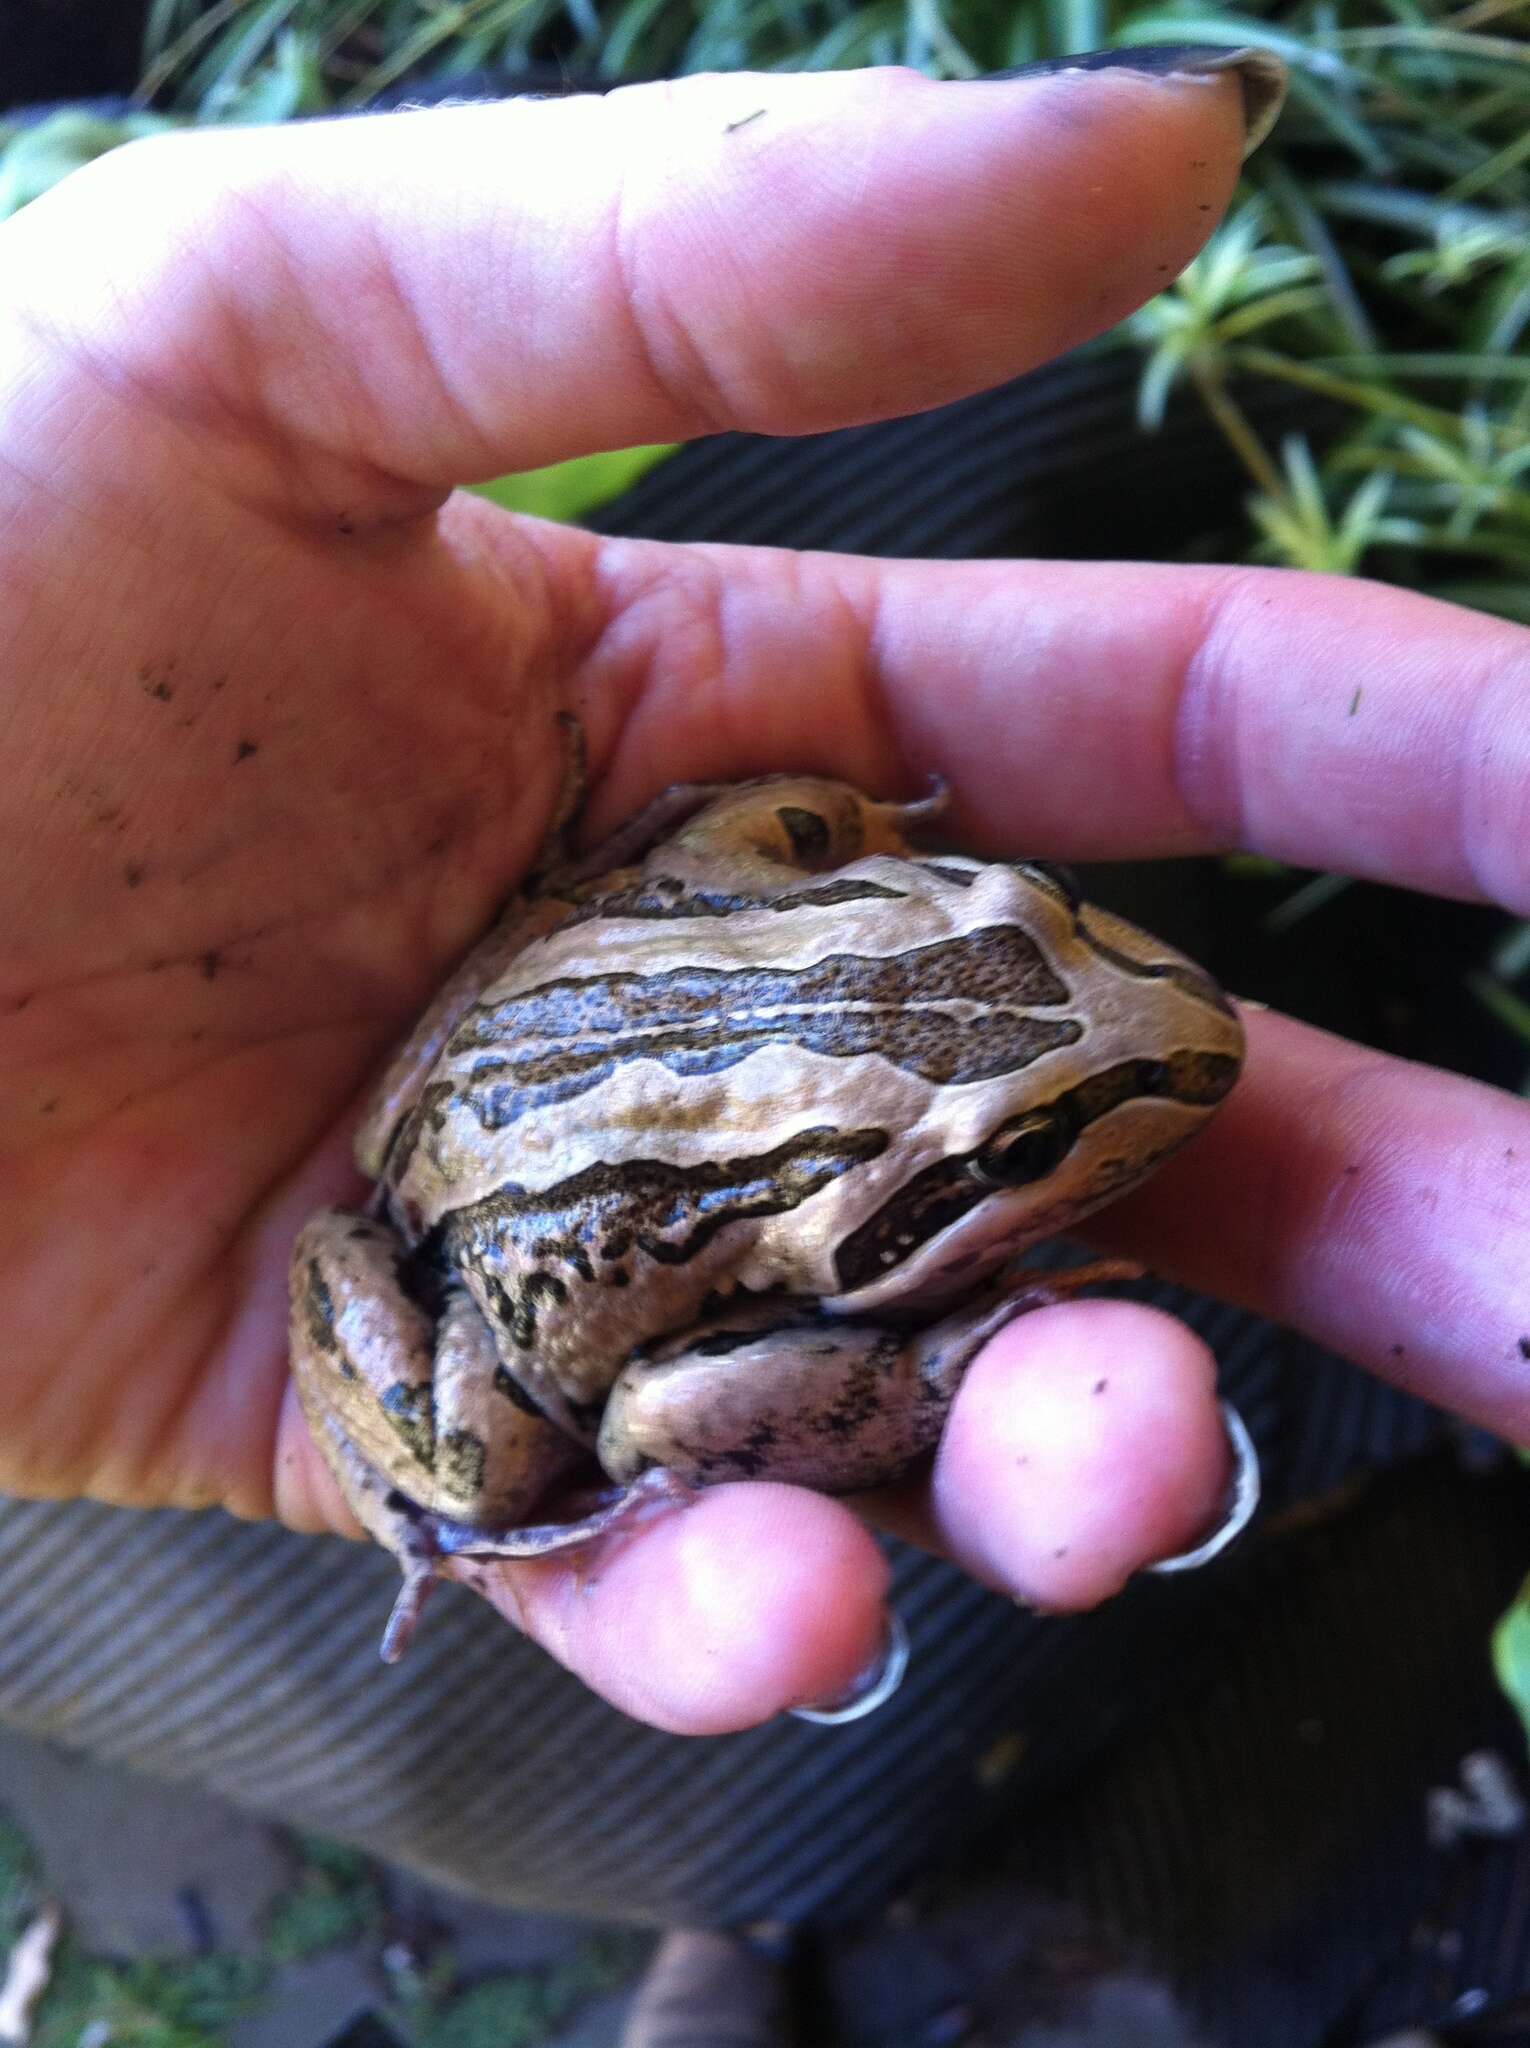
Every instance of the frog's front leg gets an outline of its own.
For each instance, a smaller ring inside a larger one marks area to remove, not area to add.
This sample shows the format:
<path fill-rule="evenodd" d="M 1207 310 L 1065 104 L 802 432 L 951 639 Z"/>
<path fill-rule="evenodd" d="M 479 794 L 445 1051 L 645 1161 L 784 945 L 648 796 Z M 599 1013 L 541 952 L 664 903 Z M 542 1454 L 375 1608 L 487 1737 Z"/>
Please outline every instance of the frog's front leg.
<path fill-rule="evenodd" d="M 502 1366 L 480 1311 L 454 1275 L 429 1272 L 410 1277 L 405 1246 L 389 1225 L 358 1214 L 326 1210 L 311 1220 L 298 1239 L 292 1263 L 290 1343 L 294 1381 L 309 1425 L 357 1519 L 399 1562 L 405 1581 L 383 1642 L 387 1661 L 401 1654 L 447 1545 L 441 1534 L 469 1524 L 494 1530 L 522 1521 L 558 1479 L 589 1455 L 544 1416 Z"/>
<path fill-rule="evenodd" d="M 953 1399 L 974 1356 L 994 1334 L 1021 1313 L 1064 1299 L 1084 1286 L 1140 1277 L 1140 1268 L 1120 1262 L 1103 1262 L 1050 1275 L 1035 1275 L 1009 1293 L 915 1330 L 821 1316 L 787 1326 L 763 1304 L 656 1347 L 627 1365 L 608 1397 L 597 1449 L 611 1477 L 631 1482 L 656 1470 L 697 1487 L 729 1480 L 771 1479 L 838 1495 L 892 1483 L 908 1475 L 937 1444 Z"/>

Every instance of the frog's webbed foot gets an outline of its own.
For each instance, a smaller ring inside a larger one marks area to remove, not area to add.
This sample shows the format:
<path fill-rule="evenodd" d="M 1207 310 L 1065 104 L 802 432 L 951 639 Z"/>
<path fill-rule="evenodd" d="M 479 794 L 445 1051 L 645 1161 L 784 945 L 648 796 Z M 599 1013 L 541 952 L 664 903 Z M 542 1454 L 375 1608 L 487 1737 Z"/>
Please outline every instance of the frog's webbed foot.
<path fill-rule="evenodd" d="M 656 1466 L 641 1473 L 629 1483 L 597 1491 L 587 1511 L 571 1520 L 494 1530 L 434 1517 L 432 1534 L 438 1555 L 479 1559 L 519 1559 L 538 1558 L 577 1550 L 614 1535 L 629 1533 L 656 1515 L 692 1504 L 696 1493 L 679 1475 Z"/>
<path fill-rule="evenodd" d="M 654 1516 L 692 1503 L 695 1493 L 678 1475 L 653 1468 L 629 1484 L 598 1490 L 583 1514 L 571 1520 L 495 1531 L 424 1512 L 393 1490 L 371 1487 L 363 1515 L 368 1531 L 397 1561 L 403 1578 L 384 1631 L 379 1654 L 384 1663 L 396 1663 L 407 1650 L 444 1561 L 457 1557 L 474 1560 L 537 1558 L 585 1550 L 598 1541 L 628 1535 Z"/>

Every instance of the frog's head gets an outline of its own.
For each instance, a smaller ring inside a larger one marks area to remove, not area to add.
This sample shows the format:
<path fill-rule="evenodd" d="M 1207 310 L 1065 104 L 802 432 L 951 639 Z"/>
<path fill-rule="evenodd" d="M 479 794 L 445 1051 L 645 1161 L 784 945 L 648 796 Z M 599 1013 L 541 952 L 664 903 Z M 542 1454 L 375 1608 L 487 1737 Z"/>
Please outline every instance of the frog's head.
<path fill-rule="evenodd" d="M 927 825 L 946 805 L 944 786 L 913 802 L 874 799 L 847 784 L 821 776 L 774 776 L 740 784 L 712 797 L 651 856 L 649 864 L 668 875 L 713 885 L 722 880 L 762 897 L 797 886 L 803 876 L 832 873 L 871 855 L 910 855 Z"/>
<path fill-rule="evenodd" d="M 1245 1038 L 1236 1011 L 1212 978 L 1181 954 L 1118 917 L 1082 902 L 1069 876 L 1039 863 L 998 864 L 947 855 L 917 864 L 927 889 L 952 892 L 953 937 L 900 955 L 908 986 L 886 1032 L 883 1061 L 923 1066 L 926 1086 L 921 1112 L 889 1118 L 890 1150 L 840 1217 L 833 1254 L 838 1310 L 910 1307 L 967 1291 L 1028 1244 L 1059 1233 L 1142 1181 L 1205 1124 L 1239 1077 Z M 868 1074 L 867 1107 L 878 1090 Z"/>

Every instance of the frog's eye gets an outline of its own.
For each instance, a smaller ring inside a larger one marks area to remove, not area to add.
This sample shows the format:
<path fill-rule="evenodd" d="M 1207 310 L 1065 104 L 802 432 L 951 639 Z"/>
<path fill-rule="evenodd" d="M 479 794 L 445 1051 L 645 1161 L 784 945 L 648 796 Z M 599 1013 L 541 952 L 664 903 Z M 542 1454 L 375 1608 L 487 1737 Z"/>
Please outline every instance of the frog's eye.
<path fill-rule="evenodd" d="M 1068 1121 L 1053 1110 L 1037 1110 L 1001 1128 L 968 1163 L 974 1177 L 985 1184 L 998 1187 L 1013 1187 L 1034 1183 L 1056 1169 L 1071 1148 L 1074 1133 Z"/>
<path fill-rule="evenodd" d="M 830 850 L 832 834 L 828 821 L 818 812 L 801 806 L 785 805 L 777 808 L 776 815 L 785 833 L 795 860 L 805 868 L 815 868 L 823 863 Z"/>

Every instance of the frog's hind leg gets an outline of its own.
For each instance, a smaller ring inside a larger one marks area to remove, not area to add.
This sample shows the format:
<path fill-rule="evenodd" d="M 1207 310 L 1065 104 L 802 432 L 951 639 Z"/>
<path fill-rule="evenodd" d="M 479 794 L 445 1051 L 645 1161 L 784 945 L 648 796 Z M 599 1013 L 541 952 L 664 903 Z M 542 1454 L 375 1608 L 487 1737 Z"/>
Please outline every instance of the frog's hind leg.
<path fill-rule="evenodd" d="M 307 1422 L 353 1513 L 370 1535 L 397 1559 L 405 1581 L 385 1638 L 383 1656 L 390 1662 L 403 1652 L 445 1550 L 439 1531 L 473 1523 L 492 1530 L 524 1520 L 554 1484 L 590 1454 L 549 1419 L 500 1363 L 488 1326 L 459 1277 L 412 1260 L 388 1224 L 347 1212 L 326 1210 L 309 1221 L 293 1250 L 289 1344 L 293 1379 Z"/>
<path fill-rule="evenodd" d="M 696 1487 L 732 1480 L 770 1479 L 836 1494 L 892 1483 L 912 1472 L 935 1446 L 967 1367 L 981 1347 L 1016 1316 L 1067 1297 L 1082 1286 L 1139 1277 L 1141 1268 L 1114 1261 L 1050 1275 L 1029 1275 L 1009 1292 L 915 1330 L 823 1316 L 805 1323 L 770 1326 L 766 1307 L 725 1317 L 628 1363 L 608 1398 L 598 1444 L 600 1462 L 614 1478 L 629 1480 L 657 1470 Z"/>
<path fill-rule="evenodd" d="M 421 1514 L 368 1465 L 335 1417 L 309 1415 L 310 1426 L 321 1432 L 321 1447 L 340 1481 L 348 1504 L 373 1540 L 395 1557 L 402 1580 L 384 1630 L 379 1653 L 383 1662 L 396 1663 L 408 1647 L 435 1580 L 441 1553 L 433 1535 L 432 1518 Z"/>

